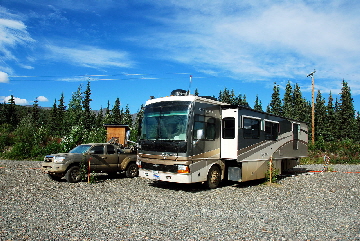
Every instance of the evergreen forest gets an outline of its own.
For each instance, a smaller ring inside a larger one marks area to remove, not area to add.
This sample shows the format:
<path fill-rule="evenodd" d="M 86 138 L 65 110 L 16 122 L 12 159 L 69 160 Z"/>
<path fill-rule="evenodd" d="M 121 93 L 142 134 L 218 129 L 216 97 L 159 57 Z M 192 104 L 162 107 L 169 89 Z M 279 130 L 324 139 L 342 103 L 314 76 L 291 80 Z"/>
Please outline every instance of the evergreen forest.
<path fill-rule="evenodd" d="M 45 155 L 53 153 L 67 152 L 78 144 L 96 142 L 106 142 L 106 131 L 103 124 L 124 124 L 129 126 L 131 130 L 130 140 L 137 142 L 140 132 L 143 105 L 139 107 L 138 113 L 131 114 L 128 105 L 121 107 L 120 98 L 116 99 L 111 106 L 108 100 L 106 108 L 95 111 L 91 109 L 91 90 L 89 81 L 85 88 L 81 85 L 73 92 L 69 103 L 65 103 L 63 92 L 50 108 L 41 108 L 36 100 L 31 107 L 16 105 L 13 95 L 7 103 L 0 103 L 0 158 L 16 160 L 42 160 Z M 299 84 L 292 85 L 290 81 L 286 84 L 284 96 L 280 96 L 280 87 L 275 82 L 270 102 L 264 109 L 261 101 L 257 95 L 253 106 L 248 103 L 245 94 L 236 95 L 234 90 L 224 89 L 220 91 L 217 100 L 230 104 L 243 106 L 308 123 L 309 131 L 309 157 L 303 159 L 301 163 L 323 163 L 324 154 L 329 157 L 331 163 L 351 164 L 360 163 L 360 114 L 355 112 L 350 88 L 347 82 L 343 79 L 341 92 L 335 100 L 330 92 L 327 101 L 319 90 L 316 94 L 314 107 L 315 119 L 314 137 L 315 141 L 312 145 L 312 101 L 304 99 Z M 194 95 L 199 95 L 198 89 Z"/>

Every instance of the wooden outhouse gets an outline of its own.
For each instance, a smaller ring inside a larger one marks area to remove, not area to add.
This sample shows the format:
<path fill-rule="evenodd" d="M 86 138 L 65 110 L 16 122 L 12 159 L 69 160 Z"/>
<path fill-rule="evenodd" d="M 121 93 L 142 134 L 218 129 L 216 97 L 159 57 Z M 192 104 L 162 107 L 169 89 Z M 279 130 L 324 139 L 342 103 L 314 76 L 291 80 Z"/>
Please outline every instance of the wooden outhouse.
<path fill-rule="evenodd" d="M 118 143 L 124 145 L 122 146 L 126 146 L 127 145 L 126 140 L 126 134 L 129 129 L 130 131 L 130 129 L 128 125 L 114 124 L 104 124 L 105 129 L 106 127 L 107 135 L 107 142 L 112 139 L 115 138 L 118 140 Z"/>

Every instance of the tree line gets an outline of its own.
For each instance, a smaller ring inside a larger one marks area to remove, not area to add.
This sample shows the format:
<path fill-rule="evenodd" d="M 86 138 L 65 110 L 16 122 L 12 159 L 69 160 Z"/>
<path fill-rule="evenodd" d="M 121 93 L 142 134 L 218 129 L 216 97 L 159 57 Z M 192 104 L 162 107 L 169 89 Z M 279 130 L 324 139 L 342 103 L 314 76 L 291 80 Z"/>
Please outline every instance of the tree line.
<path fill-rule="evenodd" d="M 7 103 L 0 103 L 0 157 L 12 159 L 33 159 L 40 158 L 49 153 L 66 152 L 80 143 L 101 142 L 106 142 L 106 131 L 103 124 L 127 124 L 131 130 L 130 140 L 136 142 L 140 134 L 142 112 L 143 106 L 140 107 L 138 113 L 132 115 L 127 104 L 123 109 L 118 97 L 112 106 L 108 100 L 106 108 L 95 111 L 91 109 L 91 93 L 90 82 L 88 82 L 84 91 L 81 84 L 73 94 L 68 104 L 65 103 L 63 92 L 50 109 L 40 108 L 36 99 L 31 107 L 16 105 L 13 95 Z M 321 92 L 317 92 L 315 104 L 315 145 L 310 145 L 311 154 L 314 158 L 329 154 L 341 162 L 357 162 L 360 151 L 360 114 L 355 115 L 355 111 L 350 88 L 347 82 L 343 79 L 341 92 L 339 98 L 334 99 L 331 92 L 326 101 Z M 311 125 L 312 103 L 304 98 L 298 84 L 292 85 L 289 80 L 285 88 L 283 98 L 280 94 L 280 86 L 274 82 L 273 91 L 270 102 L 266 107 L 265 112 L 308 123 L 309 129 L 309 140 L 311 140 Z M 224 89 L 219 92 L 217 100 L 234 105 L 244 106 L 260 111 L 264 111 L 261 101 L 257 94 L 253 107 L 249 105 L 245 94 L 236 95 L 234 90 Z M 199 95 L 198 89 L 194 95 Z"/>
<path fill-rule="evenodd" d="M 41 159 L 45 155 L 53 153 L 67 152 L 74 147 L 82 143 L 106 142 L 106 131 L 103 124 L 124 124 L 129 126 L 132 130 L 130 140 L 136 141 L 139 133 L 142 106 L 134 119 L 127 104 L 125 108 L 121 108 L 120 98 L 117 98 L 111 108 L 108 100 L 107 107 L 94 112 L 91 108 L 91 94 L 90 81 L 83 92 L 81 84 L 73 94 L 67 106 L 64 100 L 64 94 L 62 93 L 59 100 L 55 100 L 52 108 L 48 109 L 40 108 L 36 99 L 31 107 L 16 105 L 13 95 L 8 102 L 0 104 L 0 157 L 11 159 Z"/>

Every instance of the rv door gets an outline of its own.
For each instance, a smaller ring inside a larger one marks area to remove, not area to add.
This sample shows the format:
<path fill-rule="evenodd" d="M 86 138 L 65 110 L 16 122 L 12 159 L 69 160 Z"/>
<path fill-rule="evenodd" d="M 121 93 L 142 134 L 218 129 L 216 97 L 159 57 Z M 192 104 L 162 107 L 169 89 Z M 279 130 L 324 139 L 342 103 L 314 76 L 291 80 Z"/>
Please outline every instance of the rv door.
<path fill-rule="evenodd" d="M 238 147 L 238 110 L 236 109 L 224 109 L 226 110 L 222 110 L 222 128 L 221 149 L 221 158 L 236 159 L 237 159 L 238 153 L 237 155 Z"/>

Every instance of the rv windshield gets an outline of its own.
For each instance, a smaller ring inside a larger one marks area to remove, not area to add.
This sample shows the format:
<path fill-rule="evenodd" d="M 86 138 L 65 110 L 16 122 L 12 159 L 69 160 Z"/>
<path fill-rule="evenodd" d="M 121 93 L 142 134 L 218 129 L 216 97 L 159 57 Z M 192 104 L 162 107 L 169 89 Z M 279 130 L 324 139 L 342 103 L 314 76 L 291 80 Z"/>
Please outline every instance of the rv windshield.
<path fill-rule="evenodd" d="M 190 105 L 190 102 L 170 102 L 159 102 L 145 107 L 144 116 L 143 120 L 142 127 L 141 139 L 146 140 L 186 140 L 186 130 L 188 121 L 188 117 Z"/>

